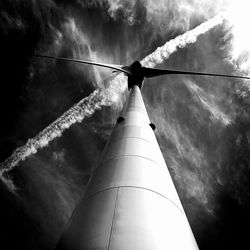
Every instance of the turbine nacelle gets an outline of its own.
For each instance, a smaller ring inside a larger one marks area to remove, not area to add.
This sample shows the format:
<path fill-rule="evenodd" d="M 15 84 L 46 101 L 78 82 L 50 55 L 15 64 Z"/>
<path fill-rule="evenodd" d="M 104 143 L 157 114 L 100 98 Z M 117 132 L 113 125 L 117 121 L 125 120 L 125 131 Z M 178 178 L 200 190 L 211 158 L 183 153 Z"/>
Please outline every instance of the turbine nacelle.
<path fill-rule="evenodd" d="M 140 62 L 139 61 L 135 61 L 135 62 L 128 66 L 123 66 L 122 68 L 127 70 L 127 71 L 131 73 L 127 74 L 128 78 L 128 89 L 132 88 L 135 85 L 139 86 L 140 90 L 141 89 L 143 81 L 145 76 L 143 70 L 143 68 Z"/>

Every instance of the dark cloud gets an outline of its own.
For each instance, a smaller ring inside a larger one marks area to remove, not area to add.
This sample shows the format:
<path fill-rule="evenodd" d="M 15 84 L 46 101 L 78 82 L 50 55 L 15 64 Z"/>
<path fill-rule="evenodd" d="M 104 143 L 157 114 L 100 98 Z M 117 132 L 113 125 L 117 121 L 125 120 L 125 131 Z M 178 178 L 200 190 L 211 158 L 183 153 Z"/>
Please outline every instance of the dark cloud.
<path fill-rule="evenodd" d="M 33 137 L 75 103 L 88 95 L 96 88 L 105 88 L 111 72 L 84 66 L 33 58 L 30 54 L 37 53 L 82 58 L 111 63 L 125 64 L 142 58 L 170 39 L 183 32 L 194 27 L 218 12 L 223 1 L 218 1 L 217 6 L 209 1 L 156 1 L 96 1 L 23 1 L 9 1 L 5 0 L 0 2 L 0 50 L 2 62 L 0 100 L 2 120 L 0 127 L 0 159 L 4 160 L 16 147 L 24 144 L 28 138 Z M 145 82 L 143 93 L 150 118 L 157 126 L 156 135 L 197 240 L 201 249 L 229 249 L 242 248 L 247 238 L 244 228 L 249 222 L 249 142 L 250 138 L 249 125 L 249 88 L 245 82 L 220 78 L 167 76 Z M 1 220 L 0 237 L 1 249 L 53 249 L 74 208 L 82 195 L 116 119 L 121 107 L 113 105 L 97 112 L 80 124 L 72 126 L 64 135 L 2 177 L 0 191 L 2 203 L 0 212 Z M 228 38 L 222 24 L 199 38 L 196 43 L 176 52 L 161 66 L 180 69 L 227 73 L 235 73 L 235 67 L 225 60 L 228 53 Z"/>

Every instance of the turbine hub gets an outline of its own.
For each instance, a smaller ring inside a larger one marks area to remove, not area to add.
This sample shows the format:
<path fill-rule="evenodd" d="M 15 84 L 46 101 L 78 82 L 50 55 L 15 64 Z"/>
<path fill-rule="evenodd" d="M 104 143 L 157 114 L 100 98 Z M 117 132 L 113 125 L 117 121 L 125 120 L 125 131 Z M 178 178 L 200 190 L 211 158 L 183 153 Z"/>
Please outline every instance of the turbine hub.
<path fill-rule="evenodd" d="M 141 63 L 138 61 L 136 61 L 130 65 L 129 68 L 132 74 L 128 75 L 128 89 L 132 88 L 135 84 L 136 85 L 141 89 L 144 78 L 144 76 Z"/>

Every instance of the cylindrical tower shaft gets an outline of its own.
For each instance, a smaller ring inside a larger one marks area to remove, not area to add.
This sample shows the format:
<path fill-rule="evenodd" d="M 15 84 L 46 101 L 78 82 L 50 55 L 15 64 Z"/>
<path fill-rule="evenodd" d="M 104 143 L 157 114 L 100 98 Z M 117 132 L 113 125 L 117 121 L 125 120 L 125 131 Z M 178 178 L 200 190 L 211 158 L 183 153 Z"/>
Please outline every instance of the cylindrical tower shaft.
<path fill-rule="evenodd" d="M 57 246 L 58 250 L 149 250 L 197 250 L 198 248 L 177 193 L 153 132 L 141 95 L 139 87 L 135 85 L 131 88 L 129 98 L 123 112 L 123 119 L 119 119 L 105 148 L 98 166 L 84 197 L 74 212 Z"/>

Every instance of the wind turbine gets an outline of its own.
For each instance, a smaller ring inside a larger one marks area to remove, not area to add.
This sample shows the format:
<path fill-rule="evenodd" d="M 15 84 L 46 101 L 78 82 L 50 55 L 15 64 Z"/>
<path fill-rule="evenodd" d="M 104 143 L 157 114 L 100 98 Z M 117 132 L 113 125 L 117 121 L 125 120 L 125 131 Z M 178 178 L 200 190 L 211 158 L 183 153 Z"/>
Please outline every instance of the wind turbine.
<path fill-rule="evenodd" d="M 105 147 L 95 172 L 88 185 L 87 191 L 73 213 L 57 245 L 56 250 L 155 250 L 197 250 L 198 247 L 181 203 L 153 131 L 156 127 L 150 121 L 141 94 L 141 90 L 144 78 L 148 78 L 168 74 L 181 74 L 228 77 L 250 79 L 249 77 L 210 73 L 172 70 L 149 68 L 144 67 L 137 61 L 128 66 L 110 64 L 106 64 L 61 57 L 35 55 L 39 57 L 88 64 L 109 68 L 123 73 L 128 76 L 128 88 L 130 93 L 120 116 Z"/>

